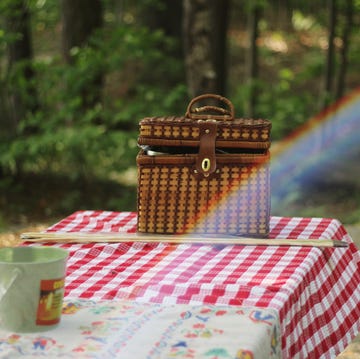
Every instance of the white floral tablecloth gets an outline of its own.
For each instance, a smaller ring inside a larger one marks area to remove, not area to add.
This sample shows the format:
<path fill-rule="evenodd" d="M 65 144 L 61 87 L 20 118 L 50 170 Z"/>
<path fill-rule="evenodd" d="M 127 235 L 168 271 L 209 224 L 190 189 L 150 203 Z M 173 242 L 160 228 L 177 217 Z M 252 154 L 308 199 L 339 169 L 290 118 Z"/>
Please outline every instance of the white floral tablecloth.
<path fill-rule="evenodd" d="M 186 305 L 178 304 L 172 305 L 139 303 L 127 301 L 97 301 L 81 299 L 68 300 L 64 304 L 63 313 L 60 325 L 53 330 L 41 333 L 21 334 L 0 331 L 0 358 L 37 358 L 44 356 L 51 358 L 119 358 L 123 359 L 162 358 L 240 358 L 252 359 L 261 358 L 268 359 L 281 357 L 281 350 L 279 322 L 276 311 L 271 309 L 261 309 L 253 307 L 198 305 Z"/>

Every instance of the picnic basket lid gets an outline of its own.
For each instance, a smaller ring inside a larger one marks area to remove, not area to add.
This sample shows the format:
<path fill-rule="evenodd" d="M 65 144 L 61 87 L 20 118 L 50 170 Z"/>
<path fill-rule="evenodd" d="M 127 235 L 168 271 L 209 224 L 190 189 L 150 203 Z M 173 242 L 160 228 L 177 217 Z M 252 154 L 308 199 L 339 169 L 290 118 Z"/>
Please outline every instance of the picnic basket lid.
<path fill-rule="evenodd" d="M 141 120 L 139 124 L 139 132 L 138 145 L 163 146 L 182 146 L 195 147 L 199 146 L 202 133 L 202 129 L 207 122 L 216 122 L 216 147 L 227 148 L 243 148 L 266 149 L 270 147 L 270 141 L 271 123 L 268 119 L 236 118 L 233 104 L 226 98 L 222 96 L 214 94 L 206 94 L 195 97 L 191 100 L 184 116 L 167 116 L 147 117 Z"/>

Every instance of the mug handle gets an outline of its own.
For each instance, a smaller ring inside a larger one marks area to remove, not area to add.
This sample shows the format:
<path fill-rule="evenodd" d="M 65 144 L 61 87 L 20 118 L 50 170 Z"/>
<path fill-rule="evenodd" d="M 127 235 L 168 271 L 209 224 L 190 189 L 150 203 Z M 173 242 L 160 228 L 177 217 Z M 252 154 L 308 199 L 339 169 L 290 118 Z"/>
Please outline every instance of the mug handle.
<path fill-rule="evenodd" d="M 20 274 L 21 275 L 23 271 L 19 268 L 14 268 L 12 271 L 10 278 L 8 281 L 3 281 L 0 277 L 0 303 L 8 291 L 14 283 Z"/>

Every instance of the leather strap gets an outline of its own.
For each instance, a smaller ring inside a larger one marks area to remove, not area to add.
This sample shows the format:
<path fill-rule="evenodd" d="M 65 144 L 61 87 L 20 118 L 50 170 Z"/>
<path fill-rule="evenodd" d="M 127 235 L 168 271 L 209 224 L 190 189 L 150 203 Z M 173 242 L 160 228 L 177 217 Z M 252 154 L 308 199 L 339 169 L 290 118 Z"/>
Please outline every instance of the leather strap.
<path fill-rule="evenodd" d="M 215 148 L 216 143 L 217 129 L 218 124 L 216 120 L 206 120 L 204 121 L 200 120 L 199 123 L 200 133 L 200 137 L 199 152 L 197 157 L 196 166 L 196 171 L 207 177 L 211 174 L 215 172 L 217 167 L 216 160 Z"/>

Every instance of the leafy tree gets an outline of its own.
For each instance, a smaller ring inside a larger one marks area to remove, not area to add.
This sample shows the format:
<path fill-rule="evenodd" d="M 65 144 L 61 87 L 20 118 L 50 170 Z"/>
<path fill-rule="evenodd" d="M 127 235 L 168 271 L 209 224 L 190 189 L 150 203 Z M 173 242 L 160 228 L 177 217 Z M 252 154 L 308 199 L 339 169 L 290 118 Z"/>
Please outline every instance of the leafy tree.
<path fill-rule="evenodd" d="M 0 137 L 0 172 L 3 177 L 0 181 L 1 197 L 10 188 L 18 188 L 12 179 L 21 174 L 36 173 L 42 176 L 54 175 L 74 181 L 81 179 L 88 183 L 96 179 L 108 180 L 121 178 L 124 171 L 136 165 L 138 121 L 145 116 L 182 115 L 190 96 L 205 92 L 215 92 L 225 94 L 233 101 L 238 115 L 252 115 L 269 118 L 273 124 L 273 140 L 281 139 L 317 112 L 318 99 L 322 96 L 327 51 L 326 42 L 329 19 L 328 0 L 318 2 L 263 0 L 251 1 L 191 0 L 98 0 L 94 1 L 2 0 L 0 4 Z M 358 1 L 346 0 L 337 4 L 332 71 L 331 97 L 340 96 L 357 85 L 358 39 Z M 74 203 L 78 195 L 74 195 L 67 203 Z M 280 13 L 287 15 L 284 24 Z M 63 34 L 65 53 L 61 48 Z M 254 35 L 248 42 L 251 28 Z M 286 50 L 276 49 L 279 44 Z"/>

